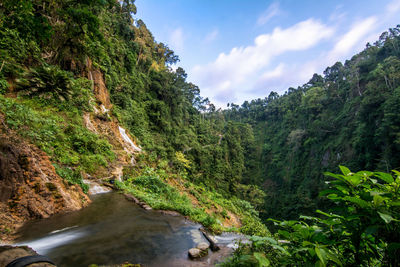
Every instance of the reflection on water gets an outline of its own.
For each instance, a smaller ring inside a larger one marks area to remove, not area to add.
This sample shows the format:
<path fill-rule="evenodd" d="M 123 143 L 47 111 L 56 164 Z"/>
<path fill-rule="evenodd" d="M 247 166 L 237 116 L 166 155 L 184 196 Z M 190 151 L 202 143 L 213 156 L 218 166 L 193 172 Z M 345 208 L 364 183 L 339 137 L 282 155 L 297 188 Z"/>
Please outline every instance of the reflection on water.
<path fill-rule="evenodd" d="M 207 241 L 198 232 L 199 225 L 188 221 L 182 217 L 165 215 L 155 211 L 146 211 L 131 202 L 126 201 L 124 197 L 116 192 L 92 196 L 93 203 L 86 208 L 79 211 L 53 217 L 27 224 L 20 231 L 21 237 L 16 243 L 29 245 L 39 253 L 47 256 L 53 260 L 60 266 L 87 266 L 92 263 L 101 264 L 119 264 L 125 262 L 146 264 L 144 266 L 157 266 L 161 263 L 165 266 L 173 266 L 173 262 L 189 263 L 187 256 L 187 250 L 194 246 L 200 241 Z"/>

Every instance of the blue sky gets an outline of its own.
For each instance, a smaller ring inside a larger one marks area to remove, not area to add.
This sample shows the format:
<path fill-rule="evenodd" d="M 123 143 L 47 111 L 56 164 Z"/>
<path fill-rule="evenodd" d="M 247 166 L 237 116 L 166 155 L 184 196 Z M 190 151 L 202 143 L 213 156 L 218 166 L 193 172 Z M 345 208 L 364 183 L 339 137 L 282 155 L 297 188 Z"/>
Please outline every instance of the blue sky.
<path fill-rule="evenodd" d="M 136 17 L 143 20 L 155 37 L 156 41 L 165 43 L 181 58 L 177 66 L 183 67 L 188 74 L 188 80 L 199 86 L 203 97 L 208 97 L 218 107 L 226 107 L 227 102 L 239 104 L 246 100 L 266 97 L 272 90 L 282 94 L 291 86 L 296 87 L 305 83 L 311 78 L 313 73 L 322 73 L 324 69 L 338 61 L 344 61 L 362 50 L 367 42 L 375 42 L 383 31 L 400 23 L 400 0 L 353 0 L 349 1 L 284 0 L 279 1 L 255 0 L 244 1 L 234 0 L 136 0 L 137 12 Z"/>

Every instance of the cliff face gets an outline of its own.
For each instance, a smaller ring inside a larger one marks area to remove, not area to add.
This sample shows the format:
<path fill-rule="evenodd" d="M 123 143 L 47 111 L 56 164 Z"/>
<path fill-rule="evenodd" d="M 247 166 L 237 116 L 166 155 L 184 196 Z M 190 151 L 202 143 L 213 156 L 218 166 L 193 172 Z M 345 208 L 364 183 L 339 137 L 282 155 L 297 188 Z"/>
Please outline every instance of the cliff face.
<path fill-rule="evenodd" d="M 79 186 L 75 185 L 70 185 L 55 173 L 55 169 L 46 154 L 35 146 L 24 141 L 13 132 L 2 125 L 0 136 L 0 227 L 1 239 L 4 239 L 26 220 L 50 217 L 50 215 L 65 211 L 70 211 L 79 209 L 87 205 L 90 201 Z M 2 123 L 4 119 L 0 117 Z"/>
<path fill-rule="evenodd" d="M 111 103 L 109 91 L 106 86 L 103 73 L 92 66 L 92 61 L 88 58 L 86 62 L 86 71 L 85 75 L 93 84 L 92 88 L 93 94 L 96 100 L 94 104 L 92 104 L 93 112 L 86 112 L 83 117 L 83 120 L 85 127 L 94 133 L 107 139 L 112 146 L 112 149 L 116 156 L 116 158 L 111 164 L 110 162 L 105 173 L 97 172 L 94 178 L 98 180 L 112 178 L 120 180 L 122 176 L 122 171 L 125 166 L 131 166 L 135 164 L 135 159 L 134 154 L 138 153 L 142 150 L 136 144 L 134 140 L 119 123 L 117 119 L 112 114 L 111 110 L 113 106 Z"/>

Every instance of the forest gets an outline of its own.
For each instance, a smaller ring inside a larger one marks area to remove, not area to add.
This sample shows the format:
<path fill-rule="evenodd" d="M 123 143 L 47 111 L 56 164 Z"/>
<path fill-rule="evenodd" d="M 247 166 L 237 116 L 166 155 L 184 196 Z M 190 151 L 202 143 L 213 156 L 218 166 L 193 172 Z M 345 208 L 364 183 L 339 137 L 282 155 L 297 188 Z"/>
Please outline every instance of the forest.
<path fill-rule="evenodd" d="M 395 266 L 400 263 L 400 130 L 400 26 L 389 29 L 374 44 L 367 44 L 364 50 L 343 63 L 339 62 L 325 69 L 322 75 L 314 74 L 307 83 L 296 88 L 288 88 L 283 95 L 273 92 L 266 97 L 241 104 L 229 103 L 226 109 L 216 109 L 209 99 L 201 96 L 199 87 L 188 81 L 186 72 L 181 68 L 173 70 L 171 66 L 179 61 L 179 57 L 165 44 L 156 41 L 144 22 L 133 17 L 136 12 L 135 0 L 59 0 L 2 0 L 0 4 L 0 110 L 6 127 L 47 153 L 59 176 L 69 183 L 80 185 L 85 192 L 88 188 L 83 182 L 84 174 L 97 175 L 119 160 L 113 143 L 104 136 L 89 131 L 83 122 L 83 115 L 101 106 L 92 89 L 92 82 L 88 77 L 90 67 L 101 72 L 110 100 L 110 112 L 95 115 L 98 121 L 118 123 L 126 128 L 145 152 L 135 158 L 135 166 L 124 166 L 122 181 L 114 182 L 121 191 L 128 192 L 157 209 L 176 210 L 216 232 L 231 230 L 249 235 L 253 243 L 241 245 L 223 266 Z M 219 223 L 233 214 L 240 216 L 241 226 L 227 229 Z M 199 206 L 193 206 L 190 195 L 197 199 Z"/>

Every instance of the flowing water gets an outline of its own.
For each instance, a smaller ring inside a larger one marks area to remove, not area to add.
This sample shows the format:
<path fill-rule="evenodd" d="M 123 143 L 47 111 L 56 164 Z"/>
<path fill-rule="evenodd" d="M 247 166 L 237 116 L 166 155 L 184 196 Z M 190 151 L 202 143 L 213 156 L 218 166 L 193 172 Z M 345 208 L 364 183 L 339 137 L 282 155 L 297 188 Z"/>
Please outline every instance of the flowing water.
<path fill-rule="evenodd" d="M 112 189 L 101 185 L 98 183 L 94 181 L 86 179 L 83 179 L 83 182 L 89 186 L 88 194 L 90 195 L 106 193 L 111 191 Z"/>
<path fill-rule="evenodd" d="M 119 131 L 121 135 L 125 142 L 126 142 L 130 145 L 134 152 L 135 151 L 140 152 L 141 150 L 141 148 L 137 147 L 129 137 L 126 133 L 126 130 L 120 126 L 119 127 Z"/>
<path fill-rule="evenodd" d="M 26 224 L 20 231 L 21 238 L 15 243 L 29 245 L 40 254 L 47 256 L 60 266 L 87 266 L 94 263 L 99 265 L 112 264 L 120 264 L 125 262 L 145 264 L 143 266 L 207 266 L 215 261 L 215 253 L 213 262 L 210 261 L 213 256 L 209 256 L 196 264 L 188 259 L 187 251 L 200 242 L 207 242 L 198 230 L 200 225 L 191 222 L 180 216 L 166 215 L 153 210 L 147 211 L 126 200 L 124 196 L 114 192 L 92 196 L 93 203 L 82 210 L 61 215 L 57 215 L 50 218 Z"/>

